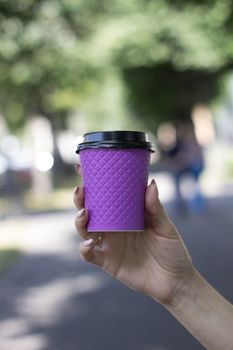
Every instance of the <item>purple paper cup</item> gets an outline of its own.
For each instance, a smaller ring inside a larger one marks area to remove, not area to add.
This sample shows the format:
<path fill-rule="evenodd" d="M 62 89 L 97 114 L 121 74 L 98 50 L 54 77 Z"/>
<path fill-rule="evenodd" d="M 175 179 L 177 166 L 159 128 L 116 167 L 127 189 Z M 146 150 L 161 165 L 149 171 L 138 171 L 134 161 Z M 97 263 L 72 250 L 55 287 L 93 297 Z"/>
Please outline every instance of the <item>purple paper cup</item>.
<path fill-rule="evenodd" d="M 89 219 L 87 228 L 88 232 L 111 231 L 144 231 L 144 210 L 145 194 L 148 178 L 148 170 L 150 162 L 150 156 L 153 151 L 152 144 L 147 140 L 147 136 L 144 132 L 121 131 L 110 131 L 108 132 L 96 132 L 84 134 L 84 142 L 78 145 L 77 153 L 79 153 L 82 172 L 85 201 L 84 205 L 89 214 Z"/>

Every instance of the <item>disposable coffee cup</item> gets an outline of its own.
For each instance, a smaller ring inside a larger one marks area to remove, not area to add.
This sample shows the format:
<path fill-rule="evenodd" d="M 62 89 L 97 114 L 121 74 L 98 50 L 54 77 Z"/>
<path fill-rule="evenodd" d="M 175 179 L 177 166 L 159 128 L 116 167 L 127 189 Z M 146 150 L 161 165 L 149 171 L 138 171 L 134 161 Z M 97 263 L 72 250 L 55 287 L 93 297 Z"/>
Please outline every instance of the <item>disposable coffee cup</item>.
<path fill-rule="evenodd" d="M 147 134 L 143 132 L 129 131 L 101 131 L 83 134 L 83 142 L 79 144 L 76 151 L 79 155 L 82 172 L 85 201 L 84 206 L 88 211 L 89 219 L 87 228 L 88 232 L 105 231 L 144 231 L 144 218 L 145 194 L 148 178 L 148 170 L 150 162 L 150 155 L 154 150 L 152 145 L 148 140 Z"/>

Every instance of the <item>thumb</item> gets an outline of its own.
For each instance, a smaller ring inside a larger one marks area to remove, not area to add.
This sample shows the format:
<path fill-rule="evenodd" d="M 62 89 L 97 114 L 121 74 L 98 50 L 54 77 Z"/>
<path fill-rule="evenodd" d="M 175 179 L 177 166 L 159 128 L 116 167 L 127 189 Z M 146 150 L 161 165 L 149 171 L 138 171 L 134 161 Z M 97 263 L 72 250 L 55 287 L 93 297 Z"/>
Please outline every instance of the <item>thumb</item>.
<path fill-rule="evenodd" d="M 152 227 L 155 233 L 161 236 L 168 237 L 177 236 L 176 230 L 174 226 L 167 215 L 166 212 L 159 199 L 159 195 L 157 185 L 154 179 L 153 179 L 150 184 L 147 188 L 146 192 L 145 201 L 146 226 Z"/>

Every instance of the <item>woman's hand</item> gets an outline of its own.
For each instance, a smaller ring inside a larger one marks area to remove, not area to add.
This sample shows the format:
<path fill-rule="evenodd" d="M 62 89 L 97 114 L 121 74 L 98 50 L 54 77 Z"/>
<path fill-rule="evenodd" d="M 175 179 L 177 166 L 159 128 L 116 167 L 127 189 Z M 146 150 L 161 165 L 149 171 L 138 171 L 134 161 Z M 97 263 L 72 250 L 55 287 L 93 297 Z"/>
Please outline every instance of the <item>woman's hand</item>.
<path fill-rule="evenodd" d="M 99 266 L 120 281 L 132 288 L 140 292 L 148 294 L 161 303 L 167 305 L 172 304 L 182 288 L 185 285 L 192 279 L 195 271 L 192 264 L 191 259 L 183 242 L 176 229 L 167 216 L 159 200 L 157 186 L 153 179 L 151 183 L 147 188 L 145 199 L 145 228 L 144 232 L 103 232 L 101 241 L 98 240 L 99 233 L 88 233 L 86 227 L 88 220 L 88 213 L 86 209 L 83 209 L 84 201 L 84 196 L 82 188 L 76 188 L 74 195 L 74 202 L 79 211 L 75 222 L 76 228 L 80 235 L 85 241 L 80 244 L 80 254 L 83 259 Z"/>

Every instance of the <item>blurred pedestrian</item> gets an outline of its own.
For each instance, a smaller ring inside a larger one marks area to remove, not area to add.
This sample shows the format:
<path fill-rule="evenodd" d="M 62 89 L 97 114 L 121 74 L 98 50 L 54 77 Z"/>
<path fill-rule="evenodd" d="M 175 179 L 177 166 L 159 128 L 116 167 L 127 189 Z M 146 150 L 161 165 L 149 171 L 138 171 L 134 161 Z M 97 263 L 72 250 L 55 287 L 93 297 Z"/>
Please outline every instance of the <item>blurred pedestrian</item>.
<path fill-rule="evenodd" d="M 175 187 L 175 200 L 176 208 L 180 210 L 187 209 L 188 206 L 191 209 L 202 209 L 204 206 L 204 198 L 200 188 L 199 179 L 204 169 L 204 159 L 202 150 L 196 139 L 192 124 L 186 124 L 178 123 L 174 124 L 168 123 L 160 126 L 158 130 L 158 145 L 162 156 L 162 160 L 167 166 L 167 170 L 171 173 Z M 192 181 L 192 196 L 187 200 L 182 193 L 182 183 L 185 177 L 189 177 Z"/>

